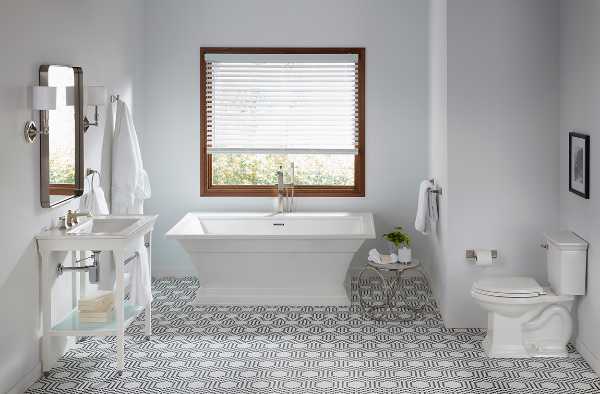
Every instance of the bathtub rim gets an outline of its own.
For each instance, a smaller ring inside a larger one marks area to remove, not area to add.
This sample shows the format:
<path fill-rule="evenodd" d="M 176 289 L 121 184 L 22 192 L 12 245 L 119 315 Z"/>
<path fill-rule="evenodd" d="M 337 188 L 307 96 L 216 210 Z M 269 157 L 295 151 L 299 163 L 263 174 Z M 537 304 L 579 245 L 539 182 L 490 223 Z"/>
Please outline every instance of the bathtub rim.
<path fill-rule="evenodd" d="M 266 240 L 270 239 L 289 240 L 297 239 L 324 240 L 328 239 L 332 240 L 339 239 L 376 239 L 376 234 L 372 212 L 350 212 L 334 211 L 312 212 L 299 212 L 275 214 L 271 212 L 257 211 L 226 211 L 218 212 L 194 211 L 192 212 L 187 212 L 178 222 L 169 229 L 165 235 L 167 239 L 183 240 L 198 239 L 204 239 L 208 240 L 213 239 L 261 239 Z M 281 218 L 287 220 L 314 218 L 326 218 L 329 214 L 332 218 L 347 217 L 362 217 L 366 231 L 359 234 L 301 234 L 303 235 L 286 234 L 207 234 L 183 232 L 183 228 L 188 220 L 199 217 L 209 219 L 266 219 Z"/>

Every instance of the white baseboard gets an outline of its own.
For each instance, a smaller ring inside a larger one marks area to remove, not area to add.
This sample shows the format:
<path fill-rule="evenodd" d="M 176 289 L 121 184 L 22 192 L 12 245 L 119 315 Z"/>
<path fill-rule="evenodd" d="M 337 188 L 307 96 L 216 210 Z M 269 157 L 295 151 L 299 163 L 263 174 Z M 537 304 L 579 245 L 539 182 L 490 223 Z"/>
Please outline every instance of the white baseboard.
<path fill-rule="evenodd" d="M 577 338 L 576 342 L 576 346 L 577 350 L 583 357 L 587 361 L 590 366 L 596 373 L 600 373 L 600 357 L 591 350 L 584 342 Z"/>
<path fill-rule="evenodd" d="M 185 277 L 196 276 L 196 271 L 192 268 L 188 268 L 190 269 L 184 267 L 180 268 L 172 268 L 152 267 L 152 277 L 160 279 L 161 278 L 166 278 L 170 277 L 181 278 Z"/>
<path fill-rule="evenodd" d="M 188 268 L 184 267 L 180 268 L 172 268 L 152 267 L 152 277 L 160 279 L 161 278 L 167 278 L 171 277 L 178 278 L 188 277 L 197 275 L 196 271 L 192 268 Z M 357 275 L 362 271 L 363 267 L 350 267 L 348 271 L 347 277 L 351 277 Z"/>
<path fill-rule="evenodd" d="M 34 383 L 42 376 L 41 371 L 41 363 L 37 363 L 28 373 L 21 378 L 19 382 L 8 391 L 7 394 L 20 394 L 24 393 L 26 389 Z"/>

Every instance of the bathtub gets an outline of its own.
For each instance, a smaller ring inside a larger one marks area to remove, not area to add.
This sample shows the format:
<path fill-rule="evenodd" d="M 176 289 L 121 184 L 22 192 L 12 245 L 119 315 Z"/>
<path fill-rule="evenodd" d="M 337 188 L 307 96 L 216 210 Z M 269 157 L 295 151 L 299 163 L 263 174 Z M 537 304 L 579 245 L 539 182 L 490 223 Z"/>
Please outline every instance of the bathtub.
<path fill-rule="evenodd" d="M 346 273 L 354 255 L 365 240 L 376 238 L 372 213 L 345 213 L 339 212 L 274 214 L 270 213 L 216 213 L 194 212 L 187 214 L 165 234 L 168 238 L 177 240 L 189 255 L 197 271 L 200 284 L 195 304 L 265 305 L 350 305 L 344 286 Z"/>

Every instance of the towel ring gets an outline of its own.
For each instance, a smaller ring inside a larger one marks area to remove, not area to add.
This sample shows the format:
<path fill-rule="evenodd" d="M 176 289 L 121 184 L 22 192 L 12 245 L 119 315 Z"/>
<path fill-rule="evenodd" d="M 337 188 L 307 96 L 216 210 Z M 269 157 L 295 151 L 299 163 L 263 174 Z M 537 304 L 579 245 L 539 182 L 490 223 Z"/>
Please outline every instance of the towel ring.
<path fill-rule="evenodd" d="M 99 171 L 89 168 L 86 171 L 86 177 L 90 175 L 92 175 L 90 189 L 90 191 L 93 187 L 94 183 L 94 178 L 97 174 L 99 179 L 99 184 L 101 184 L 101 175 Z"/>

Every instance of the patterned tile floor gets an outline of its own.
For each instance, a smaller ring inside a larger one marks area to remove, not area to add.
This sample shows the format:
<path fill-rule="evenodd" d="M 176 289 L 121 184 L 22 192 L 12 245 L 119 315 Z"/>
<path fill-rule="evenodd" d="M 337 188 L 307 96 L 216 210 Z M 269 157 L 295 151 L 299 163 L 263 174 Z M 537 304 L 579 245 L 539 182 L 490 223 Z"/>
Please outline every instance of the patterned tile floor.
<path fill-rule="evenodd" d="M 153 328 L 155 332 L 150 341 L 144 341 L 142 316 L 130 326 L 126 343 L 126 371 L 122 377 L 115 376 L 114 338 L 92 338 L 78 344 L 62 357 L 49 376 L 33 384 L 28 393 L 351 393 L 600 393 L 600 379 L 572 347 L 567 359 L 487 359 L 479 346 L 485 332 L 475 329 L 445 329 L 425 282 L 416 278 L 404 280 L 407 296 L 428 303 L 422 318 L 415 322 L 389 323 L 369 321 L 362 317 L 356 304 L 351 307 L 190 306 L 198 283 L 194 278 L 154 280 Z M 353 298 L 356 302 L 357 279 L 352 281 Z"/>

